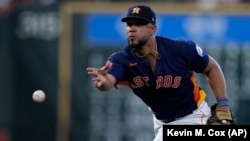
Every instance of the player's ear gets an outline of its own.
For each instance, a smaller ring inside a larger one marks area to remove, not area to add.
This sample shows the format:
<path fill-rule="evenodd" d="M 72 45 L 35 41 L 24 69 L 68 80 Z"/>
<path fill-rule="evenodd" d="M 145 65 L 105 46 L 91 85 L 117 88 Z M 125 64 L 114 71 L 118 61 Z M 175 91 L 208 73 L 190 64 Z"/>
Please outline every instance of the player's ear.
<path fill-rule="evenodd" d="M 156 33 L 157 27 L 156 25 L 151 24 L 149 25 L 151 30 L 151 35 L 154 35 Z"/>

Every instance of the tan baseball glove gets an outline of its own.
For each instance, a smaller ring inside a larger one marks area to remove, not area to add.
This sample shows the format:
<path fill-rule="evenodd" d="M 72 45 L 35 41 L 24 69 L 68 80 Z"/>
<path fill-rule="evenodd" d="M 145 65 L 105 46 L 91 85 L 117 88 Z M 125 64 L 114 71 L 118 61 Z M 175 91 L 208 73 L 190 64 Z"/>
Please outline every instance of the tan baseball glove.
<path fill-rule="evenodd" d="M 228 106 L 219 106 L 216 104 L 215 104 L 211 106 L 211 117 L 208 119 L 207 124 L 208 125 L 234 125 L 236 124 L 235 121 L 232 111 L 230 110 Z"/>

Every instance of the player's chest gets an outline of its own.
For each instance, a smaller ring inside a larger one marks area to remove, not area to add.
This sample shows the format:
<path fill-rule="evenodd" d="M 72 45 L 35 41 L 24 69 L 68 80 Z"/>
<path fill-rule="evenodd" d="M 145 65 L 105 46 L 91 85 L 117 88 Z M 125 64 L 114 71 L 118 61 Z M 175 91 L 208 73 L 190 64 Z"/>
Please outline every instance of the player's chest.
<path fill-rule="evenodd" d="M 155 71 L 152 70 L 150 64 L 144 63 L 146 64 L 138 64 L 137 68 L 134 68 L 131 79 L 132 84 L 134 84 L 136 88 L 143 87 L 153 86 L 157 89 L 159 89 L 163 87 L 166 88 L 178 88 L 181 84 L 184 79 L 189 79 L 189 78 L 191 74 L 186 68 L 176 68 L 176 66 L 169 65 L 165 64 L 162 64 L 158 63 L 155 68 Z"/>

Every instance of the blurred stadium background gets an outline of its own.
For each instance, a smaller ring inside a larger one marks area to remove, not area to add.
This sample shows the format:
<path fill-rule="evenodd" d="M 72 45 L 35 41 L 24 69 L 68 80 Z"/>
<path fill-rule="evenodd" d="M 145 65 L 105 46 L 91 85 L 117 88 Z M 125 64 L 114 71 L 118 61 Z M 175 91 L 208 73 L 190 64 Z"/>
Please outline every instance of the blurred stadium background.
<path fill-rule="evenodd" d="M 157 24 L 159 28 L 158 34 L 174 38 L 190 39 L 196 41 L 208 52 L 219 61 L 225 74 L 228 87 L 228 93 L 232 110 L 237 116 L 238 124 L 250 124 L 250 114 L 249 110 L 250 102 L 250 9 L 249 0 L 144 0 L 138 1 L 132 0 L 38 0 L 0 0 L 0 141 L 151 141 L 153 137 L 153 127 L 151 115 L 145 105 L 126 88 L 122 87 L 118 90 L 113 90 L 104 94 L 95 90 L 85 70 L 86 66 L 102 66 L 110 53 L 119 49 L 126 43 L 124 32 L 125 25 L 121 23 L 120 19 L 131 5 L 139 3 L 151 6 L 158 14 Z M 34 103 L 31 98 L 33 91 L 41 89 L 47 93 L 47 100 L 41 104 Z M 198 80 L 203 88 L 208 91 L 207 99 L 211 105 L 215 102 L 210 89 L 205 83 L 205 79 L 197 75 Z"/>

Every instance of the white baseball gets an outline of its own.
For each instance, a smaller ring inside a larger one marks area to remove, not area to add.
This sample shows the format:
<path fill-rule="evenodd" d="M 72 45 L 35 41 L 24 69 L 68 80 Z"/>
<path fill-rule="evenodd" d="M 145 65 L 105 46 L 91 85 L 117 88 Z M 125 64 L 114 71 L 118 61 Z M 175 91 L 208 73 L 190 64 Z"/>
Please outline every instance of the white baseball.
<path fill-rule="evenodd" d="M 46 96 L 44 92 L 45 91 L 39 90 L 35 90 L 37 91 L 34 91 L 32 96 L 33 100 L 33 101 L 38 102 L 40 103 L 45 101 Z"/>
<path fill-rule="evenodd" d="M 226 120 L 222 120 L 222 124 L 226 124 L 228 122 Z"/>

